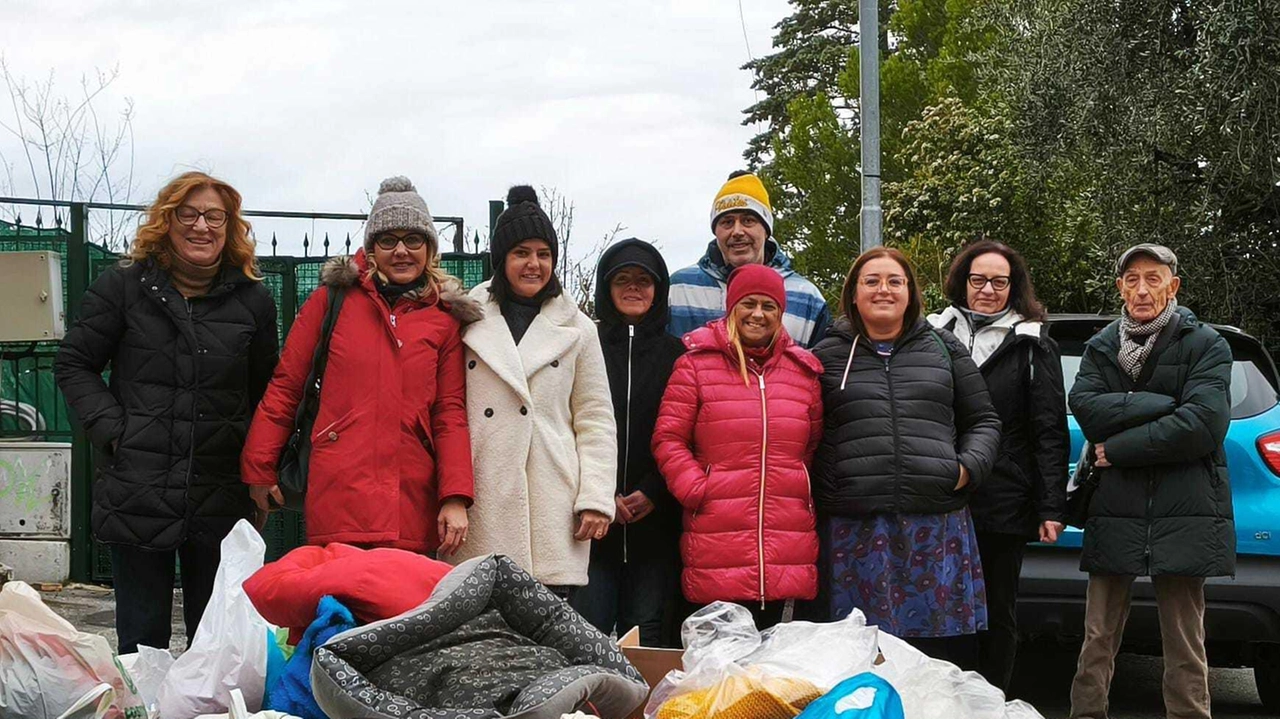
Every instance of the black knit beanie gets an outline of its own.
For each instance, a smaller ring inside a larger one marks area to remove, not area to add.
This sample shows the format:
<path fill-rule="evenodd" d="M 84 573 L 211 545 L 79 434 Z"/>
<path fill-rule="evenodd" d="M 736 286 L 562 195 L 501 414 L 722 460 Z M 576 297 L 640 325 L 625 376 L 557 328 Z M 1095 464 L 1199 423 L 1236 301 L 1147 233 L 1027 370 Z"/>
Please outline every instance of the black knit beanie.
<path fill-rule="evenodd" d="M 536 191 L 529 185 L 518 185 L 510 188 L 507 197 L 507 209 L 500 214 L 496 221 L 491 242 L 491 262 L 495 270 L 504 266 L 506 254 L 515 246 L 524 240 L 539 239 L 546 241 L 551 249 L 553 267 L 558 259 L 558 240 L 555 229 L 549 217 L 540 207 Z"/>

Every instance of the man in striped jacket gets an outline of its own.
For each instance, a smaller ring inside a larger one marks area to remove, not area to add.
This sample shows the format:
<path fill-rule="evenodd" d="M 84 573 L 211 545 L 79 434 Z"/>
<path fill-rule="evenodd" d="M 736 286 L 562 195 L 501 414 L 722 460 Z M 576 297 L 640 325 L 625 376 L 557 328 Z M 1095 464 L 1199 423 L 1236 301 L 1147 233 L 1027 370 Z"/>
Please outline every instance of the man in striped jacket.
<path fill-rule="evenodd" d="M 773 216 L 768 194 L 758 176 L 744 171 L 734 171 L 716 196 L 711 213 L 711 225 L 715 238 L 708 246 L 707 252 L 695 265 L 681 269 L 671 276 L 669 333 L 679 337 L 723 315 L 728 276 L 735 268 L 749 264 L 764 264 L 774 269 L 783 277 L 787 300 L 783 324 L 792 338 L 803 347 L 810 348 L 825 336 L 832 317 L 823 296 L 813 283 L 792 269 L 790 260 L 772 237 Z"/>

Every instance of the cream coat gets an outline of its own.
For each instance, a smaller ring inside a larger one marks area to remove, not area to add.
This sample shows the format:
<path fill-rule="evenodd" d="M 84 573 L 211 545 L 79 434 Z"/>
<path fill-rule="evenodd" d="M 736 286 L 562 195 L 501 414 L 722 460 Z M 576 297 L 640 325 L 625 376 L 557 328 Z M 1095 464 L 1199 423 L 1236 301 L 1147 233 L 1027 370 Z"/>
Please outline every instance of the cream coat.
<path fill-rule="evenodd" d="M 591 543 L 574 540 L 577 513 L 592 509 L 613 518 L 617 454 L 615 421 L 603 355 L 594 323 L 565 295 L 547 301 L 517 347 L 496 302 L 489 298 L 487 281 L 473 289 L 470 295 L 483 304 L 485 318 L 466 327 L 462 335 L 466 354 L 467 402 L 475 480 L 475 496 L 467 542 L 449 561 L 456 563 L 488 553 L 506 554 L 546 585 L 585 586 Z"/>

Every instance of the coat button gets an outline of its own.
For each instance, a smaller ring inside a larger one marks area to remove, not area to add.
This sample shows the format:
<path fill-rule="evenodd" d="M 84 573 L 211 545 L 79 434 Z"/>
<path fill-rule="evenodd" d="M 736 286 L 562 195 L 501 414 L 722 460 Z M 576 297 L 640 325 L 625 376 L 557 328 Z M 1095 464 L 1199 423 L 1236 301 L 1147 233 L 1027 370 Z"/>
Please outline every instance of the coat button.
<path fill-rule="evenodd" d="M 492 408 L 486 408 L 484 412 L 484 414 L 486 418 L 490 418 L 493 416 L 494 412 Z"/>
<path fill-rule="evenodd" d="M 471 360 L 468 364 L 468 369 L 473 369 L 476 367 L 477 363 L 475 360 Z"/>
<path fill-rule="evenodd" d="M 200 347 L 198 351 L 199 354 L 207 354 L 207 348 Z"/>
<path fill-rule="evenodd" d="M 156 291 L 158 290 L 158 286 L 154 285 L 150 287 L 152 291 Z"/>
<path fill-rule="evenodd" d="M 553 360 L 550 364 L 552 368 L 557 368 L 559 365 L 559 361 L 557 360 Z"/>
<path fill-rule="evenodd" d="M 328 439 L 331 441 L 336 441 L 339 437 L 338 433 L 332 431 L 328 433 Z"/>
<path fill-rule="evenodd" d="M 520 410 L 520 414 L 522 415 L 526 415 L 528 414 L 528 410 L 526 406 L 521 406 Z"/>

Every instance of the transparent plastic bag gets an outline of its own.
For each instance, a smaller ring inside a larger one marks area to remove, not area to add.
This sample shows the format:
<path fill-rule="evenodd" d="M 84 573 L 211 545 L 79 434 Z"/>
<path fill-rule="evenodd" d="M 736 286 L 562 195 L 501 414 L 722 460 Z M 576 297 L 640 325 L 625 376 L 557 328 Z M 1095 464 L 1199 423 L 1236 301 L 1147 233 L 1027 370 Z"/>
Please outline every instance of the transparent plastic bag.
<path fill-rule="evenodd" d="M 158 694 L 168 672 L 175 662 L 174 656 L 166 649 L 160 649 L 139 645 L 137 654 L 120 655 L 119 661 L 132 677 L 139 695 L 147 710 L 147 716 L 153 719 L 159 716 Z"/>
<path fill-rule="evenodd" d="M 760 633 L 748 609 L 739 605 L 717 601 L 689 616 L 681 630 L 685 648 L 683 671 L 671 671 L 654 690 L 645 709 L 645 719 L 790 719 L 844 678 L 869 670 L 877 655 L 877 631 L 856 612 L 844 621 L 822 624 L 791 621 Z"/>
<path fill-rule="evenodd" d="M 1031 706 L 1021 702 L 1006 703 L 1003 692 L 989 683 L 978 673 L 963 671 L 951 663 L 931 658 L 901 639 L 881 633 L 880 648 L 884 661 L 873 668 L 873 672 L 890 682 L 901 696 L 906 719 L 934 719 L 941 716 L 950 719 L 1044 719 Z"/>

